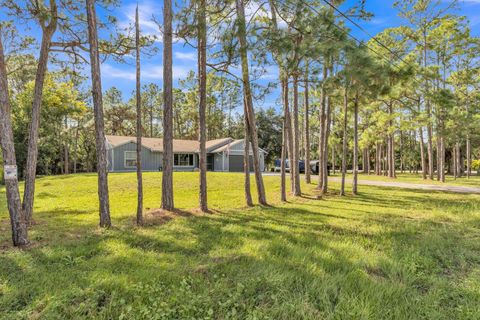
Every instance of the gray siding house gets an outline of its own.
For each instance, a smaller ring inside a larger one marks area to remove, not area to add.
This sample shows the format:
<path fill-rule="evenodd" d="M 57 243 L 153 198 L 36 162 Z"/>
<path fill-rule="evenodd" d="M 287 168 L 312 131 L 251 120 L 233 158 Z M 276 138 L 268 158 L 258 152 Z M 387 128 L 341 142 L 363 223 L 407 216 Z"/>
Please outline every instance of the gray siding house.
<path fill-rule="evenodd" d="M 235 172 L 243 172 L 244 146 L 244 140 L 235 140 L 231 138 L 224 138 L 220 139 L 212 140 L 206 142 L 207 156 L 207 170 L 212 171 Z M 127 172 L 136 170 L 136 137 L 106 135 L 107 147 L 108 170 L 111 172 Z M 173 140 L 174 162 L 174 171 L 193 171 L 198 168 L 199 150 L 199 142 L 194 140 Z M 142 138 L 142 151 L 141 158 L 143 171 L 162 171 L 163 141 L 161 138 Z M 264 171 L 265 167 L 264 163 L 266 151 L 259 148 L 261 170 Z M 250 170 L 253 170 L 253 161 L 250 161 Z M 250 157 L 252 157 L 252 151 L 250 151 Z"/>

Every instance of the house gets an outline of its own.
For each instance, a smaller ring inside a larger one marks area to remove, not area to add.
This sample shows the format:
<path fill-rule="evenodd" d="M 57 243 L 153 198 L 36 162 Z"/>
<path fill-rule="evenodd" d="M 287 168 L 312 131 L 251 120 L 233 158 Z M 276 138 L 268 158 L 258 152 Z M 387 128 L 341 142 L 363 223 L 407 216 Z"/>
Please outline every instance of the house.
<path fill-rule="evenodd" d="M 211 140 L 206 142 L 207 158 L 207 170 L 212 171 L 239 172 L 243 172 L 244 146 L 244 139 L 235 140 L 231 138 L 220 138 L 222 139 Z M 106 135 L 108 167 L 109 172 L 123 172 L 136 170 L 136 137 Z M 199 142 L 195 140 L 183 140 L 173 139 L 174 165 L 174 171 L 193 171 L 198 168 L 199 158 Z M 142 170 L 147 171 L 162 171 L 163 139 L 159 138 L 142 138 L 142 151 L 141 155 L 142 165 Z M 261 171 L 264 171 L 265 167 L 264 160 L 267 152 L 263 149 L 259 149 Z M 253 160 L 252 151 L 250 148 L 250 170 L 253 171 Z"/>

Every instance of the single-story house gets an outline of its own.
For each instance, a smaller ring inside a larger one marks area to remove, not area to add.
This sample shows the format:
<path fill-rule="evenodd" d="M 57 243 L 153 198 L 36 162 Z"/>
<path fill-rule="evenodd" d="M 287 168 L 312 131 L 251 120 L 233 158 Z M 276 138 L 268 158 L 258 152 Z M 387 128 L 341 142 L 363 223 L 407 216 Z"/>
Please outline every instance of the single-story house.
<path fill-rule="evenodd" d="M 207 170 L 212 171 L 237 172 L 243 172 L 244 146 L 244 139 L 235 140 L 231 138 L 220 138 L 222 139 L 211 140 L 206 142 L 207 160 Z M 112 172 L 136 171 L 136 137 L 106 135 L 107 147 L 108 170 Z M 195 140 L 183 140 L 173 139 L 174 165 L 174 171 L 193 171 L 198 168 L 199 158 L 199 142 Z M 147 171 L 161 171 L 163 163 L 162 157 L 163 153 L 163 139 L 159 138 L 142 138 L 142 151 L 141 155 L 142 165 L 142 170 Z M 263 149 L 259 149 L 261 171 L 264 171 L 265 167 L 264 160 L 267 152 Z M 250 170 L 253 170 L 253 153 L 250 148 Z"/>

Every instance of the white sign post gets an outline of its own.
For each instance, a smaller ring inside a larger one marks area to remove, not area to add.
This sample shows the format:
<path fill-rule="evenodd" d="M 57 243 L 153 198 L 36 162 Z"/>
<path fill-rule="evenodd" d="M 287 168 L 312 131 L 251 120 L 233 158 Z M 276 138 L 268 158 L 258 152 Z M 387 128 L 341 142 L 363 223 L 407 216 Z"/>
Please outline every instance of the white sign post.
<path fill-rule="evenodd" d="M 13 180 L 17 179 L 17 166 L 15 165 L 4 165 L 4 179 L 7 180 Z"/>

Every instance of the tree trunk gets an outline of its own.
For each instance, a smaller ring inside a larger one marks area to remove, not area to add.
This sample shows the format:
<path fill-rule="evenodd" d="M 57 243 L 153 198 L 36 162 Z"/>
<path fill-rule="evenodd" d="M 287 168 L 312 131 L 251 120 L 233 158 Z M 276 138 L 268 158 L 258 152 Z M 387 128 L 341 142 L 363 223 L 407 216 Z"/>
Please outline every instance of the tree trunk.
<path fill-rule="evenodd" d="M 139 23 L 138 6 L 138 2 L 137 4 L 135 18 L 136 42 L 135 41 L 136 49 L 136 117 L 136 155 L 137 159 L 136 163 L 137 175 L 137 213 L 136 217 L 137 225 L 143 225 L 143 189 L 142 168 L 141 161 L 142 139 L 142 119 L 141 96 L 141 88 L 140 51 L 140 30 Z"/>
<path fill-rule="evenodd" d="M 425 157 L 425 150 L 423 136 L 423 129 L 421 126 L 419 129 L 420 148 L 421 164 L 422 173 L 422 177 L 425 181 L 427 178 L 427 173 Z"/>
<path fill-rule="evenodd" d="M 308 70 L 308 62 L 306 65 L 307 70 L 305 77 L 304 101 L 304 139 L 305 161 L 305 180 L 307 184 L 311 184 L 310 155 L 310 148 L 309 115 L 309 86 L 308 75 L 309 77 Z"/>
<path fill-rule="evenodd" d="M 290 182 L 290 188 L 292 195 L 294 191 L 294 178 L 293 171 L 291 168 L 293 161 L 293 136 L 291 116 L 289 102 L 289 89 L 288 78 L 289 78 L 288 74 L 285 74 L 284 84 L 283 83 L 284 91 L 284 107 L 285 125 L 287 144 L 286 143 L 289 168 Z"/>
<path fill-rule="evenodd" d="M 92 90 L 95 122 L 97 167 L 98 177 L 98 188 L 100 219 L 100 227 L 110 227 L 111 225 L 109 202 L 106 144 L 104 129 L 104 119 L 101 82 L 100 66 L 98 42 L 97 24 L 94 0 L 86 0 L 86 4 L 90 53 L 90 58 L 92 85 Z"/>
<path fill-rule="evenodd" d="M 251 197 L 250 176 L 250 143 L 249 139 L 250 135 L 250 129 L 248 119 L 245 115 L 244 120 L 244 129 L 245 133 L 244 144 L 244 185 L 246 205 L 249 206 L 253 206 L 252 195 Z M 247 105 L 244 99 L 244 112 L 246 115 L 247 109 Z"/>
<path fill-rule="evenodd" d="M 288 136 L 290 131 L 290 121 L 288 101 L 288 81 L 287 76 L 280 71 L 281 77 L 282 94 L 282 98 L 284 109 L 283 125 L 282 140 L 281 168 L 281 201 L 287 201 L 286 194 L 286 163 L 288 144 L 290 140 Z"/>
<path fill-rule="evenodd" d="M 255 115 L 253 107 L 252 93 L 251 92 L 248 65 L 246 30 L 246 25 L 244 7 L 244 0 L 236 0 L 236 4 L 238 25 L 238 38 L 240 45 L 240 53 L 242 68 L 242 75 L 244 94 L 247 112 L 246 116 L 249 124 L 249 132 L 253 150 L 253 160 L 259 203 L 263 205 L 267 205 L 265 191 L 259 160 L 259 149 Z"/>
<path fill-rule="evenodd" d="M 50 5 L 51 19 L 49 24 L 42 28 L 42 37 L 39 56 L 35 78 L 34 90 L 32 104 L 31 117 L 31 121 L 29 125 L 29 131 L 27 153 L 27 158 L 25 172 L 25 186 L 22 207 L 27 223 L 31 222 L 33 211 L 36 172 L 38 153 L 38 142 L 43 92 L 44 82 L 47 69 L 52 36 L 55 32 L 57 27 L 57 7 L 55 1 L 50 1 Z"/>
<path fill-rule="evenodd" d="M 5 166 L 10 166 L 15 172 L 16 168 L 16 162 L 14 142 L 11 120 L 11 110 L 9 97 L 7 73 L 2 40 L 0 36 L 0 139 L 4 168 L 4 175 L 6 170 Z M 12 232 L 13 246 L 22 246 L 29 244 L 28 237 L 27 224 L 21 203 L 18 183 L 18 179 L 16 175 L 9 177 L 5 175 L 4 179 L 6 191 L 7 205 L 9 213 Z"/>
<path fill-rule="evenodd" d="M 456 153 L 457 153 L 456 145 L 454 146 L 453 146 L 452 150 L 453 170 L 453 174 L 455 181 L 457 178 L 457 157 Z"/>
<path fill-rule="evenodd" d="M 343 132 L 342 153 L 342 173 L 341 184 L 340 195 L 343 196 L 345 195 L 345 181 L 346 169 L 347 163 L 346 165 L 347 158 L 346 160 L 347 148 L 347 125 L 348 119 L 347 115 L 348 109 L 348 90 L 345 86 L 344 91 L 344 113 Z"/>
<path fill-rule="evenodd" d="M 461 154 L 460 143 L 458 142 L 457 141 L 455 146 L 456 150 L 456 162 L 457 166 L 456 170 L 457 174 L 457 177 L 462 177 L 462 171 L 463 171 L 461 158 Z"/>
<path fill-rule="evenodd" d="M 466 141 L 466 158 L 467 156 L 466 164 L 467 168 L 466 169 L 467 178 L 469 179 L 471 175 L 471 157 L 472 159 L 471 152 L 471 143 L 469 134 L 467 134 Z"/>
<path fill-rule="evenodd" d="M 203 212 L 208 212 L 207 197 L 207 180 L 206 173 L 207 175 L 206 154 L 206 120 L 205 116 L 206 108 L 206 98 L 207 100 L 206 87 L 207 78 L 206 69 L 206 41 L 207 37 L 206 32 L 206 0 L 200 0 L 198 10 L 199 14 L 198 19 L 198 64 L 199 86 L 199 135 L 200 151 L 199 160 L 200 182 L 199 198 L 200 202 L 200 210 Z"/>
<path fill-rule="evenodd" d="M 441 181 L 444 182 L 445 182 L 445 140 L 443 136 L 443 134 L 441 138 L 440 151 L 441 155 L 440 162 L 440 168 L 439 168 L 441 176 Z"/>
<path fill-rule="evenodd" d="M 298 76 L 295 74 L 293 77 L 293 134 L 294 138 L 293 141 L 294 145 L 293 156 L 293 162 L 291 166 L 291 170 L 293 170 L 294 176 L 294 196 L 301 196 L 299 164 L 299 132 L 298 109 Z"/>
<path fill-rule="evenodd" d="M 437 167 L 436 174 L 437 172 L 436 177 L 437 181 L 441 181 L 441 173 L 440 169 L 441 163 L 440 156 L 441 158 L 441 147 L 440 134 L 437 128 L 437 132 L 436 151 L 436 169 Z"/>
<path fill-rule="evenodd" d="M 170 211 L 174 209 L 173 182 L 173 100 L 172 77 L 172 0 L 164 0 L 164 10 L 163 14 L 164 24 L 164 28 L 163 69 L 163 98 L 164 102 L 163 119 L 163 153 L 162 196 L 162 209 Z"/>
<path fill-rule="evenodd" d="M 328 152 L 329 140 L 331 120 L 331 100 L 329 95 L 327 95 L 326 98 L 326 122 L 324 136 L 324 140 L 323 147 L 324 145 L 323 155 L 324 153 L 323 160 L 324 161 L 323 168 L 323 172 L 322 179 L 323 177 L 322 190 L 322 194 L 323 194 L 327 193 L 328 189 Z"/>
<path fill-rule="evenodd" d="M 320 121 L 319 128 L 320 129 L 319 136 L 319 145 L 318 149 L 319 155 L 318 189 L 323 190 L 323 185 L 324 181 L 323 176 L 324 172 L 323 168 L 324 164 L 324 145 L 325 141 L 324 137 L 326 122 L 326 101 L 325 82 L 328 75 L 328 68 L 324 63 L 323 68 L 323 79 L 321 87 L 321 105 L 319 117 L 319 123 Z"/>
<path fill-rule="evenodd" d="M 78 146 L 79 132 L 79 128 L 80 124 L 78 121 L 77 124 L 75 131 L 74 149 L 73 152 L 73 173 L 77 173 L 77 168 L 78 150 Z"/>
<path fill-rule="evenodd" d="M 352 192 L 355 196 L 358 192 L 358 98 L 359 100 L 358 95 L 359 95 L 358 90 L 356 92 L 354 104 L 354 140 L 353 161 L 353 181 Z"/>
<path fill-rule="evenodd" d="M 336 148 L 334 144 L 332 147 L 332 172 L 334 176 L 336 173 L 336 153 L 335 155 Z"/>
<path fill-rule="evenodd" d="M 281 160 L 281 170 L 280 168 L 281 174 L 281 201 L 287 201 L 286 194 L 286 174 L 285 169 L 286 155 L 286 151 L 287 135 L 285 125 L 285 115 L 283 118 L 282 139 Z"/>
<path fill-rule="evenodd" d="M 395 153 L 394 138 L 394 134 L 393 132 L 389 132 L 388 137 L 388 153 L 387 157 L 388 157 L 387 161 L 388 167 L 388 177 L 393 178 L 397 177 L 396 176 L 395 169 Z M 393 104 L 391 101 L 388 105 L 388 110 L 390 118 L 389 122 L 390 130 L 394 129 L 393 128 L 393 123 L 392 119 L 393 115 Z"/>

